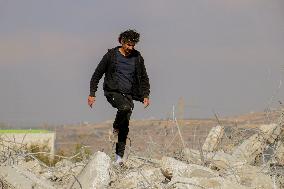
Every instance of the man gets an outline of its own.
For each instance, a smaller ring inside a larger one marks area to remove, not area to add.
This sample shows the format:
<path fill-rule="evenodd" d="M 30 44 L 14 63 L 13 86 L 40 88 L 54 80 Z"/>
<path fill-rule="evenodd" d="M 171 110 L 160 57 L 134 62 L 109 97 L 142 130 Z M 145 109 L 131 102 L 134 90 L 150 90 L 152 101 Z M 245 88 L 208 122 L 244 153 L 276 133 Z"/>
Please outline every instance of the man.
<path fill-rule="evenodd" d="M 120 164 L 122 163 L 122 158 L 124 154 L 127 137 L 129 130 L 129 122 L 132 111 L 134 107 L 133 100 L 143 102 L 145 108 L 149 106 L 150 102 L 149 101 L 150 87 L 149 80 L 144 63 L 144 60 L 140 52 L 134 49 L 135 46 L 139 41 L 140 34 L 133 30 L 128 30 L 120 33 L 118 40 L 121 45 L 110 50 L 105 54 L 95 70 L 90 82 L 90 94 L 88 98 L 88 104 L 91 108 L 95 102 L 95 94 L 97 90 L 99 81 L 105 73 L 103 88 L 105 97 L 106 96 L 107 100 L 113 107 L 117 109 L 117 112 L 115 120 L 113 124 L 113 135 L 117 135 L 118 138 L 116 144 L 116 162 Z"/>

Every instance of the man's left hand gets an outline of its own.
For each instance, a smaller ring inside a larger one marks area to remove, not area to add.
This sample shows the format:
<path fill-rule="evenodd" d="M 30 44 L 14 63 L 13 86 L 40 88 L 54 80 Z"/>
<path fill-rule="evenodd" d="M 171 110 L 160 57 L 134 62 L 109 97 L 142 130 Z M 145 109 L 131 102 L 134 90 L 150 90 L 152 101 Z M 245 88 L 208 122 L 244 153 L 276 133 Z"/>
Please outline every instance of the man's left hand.
<path fill-rule="evenodd" d="M 150 105 L 150 101 L 149 98 L 144 98 L 143 105 L 144 103 L 144 108 L 146 108 Z"/>

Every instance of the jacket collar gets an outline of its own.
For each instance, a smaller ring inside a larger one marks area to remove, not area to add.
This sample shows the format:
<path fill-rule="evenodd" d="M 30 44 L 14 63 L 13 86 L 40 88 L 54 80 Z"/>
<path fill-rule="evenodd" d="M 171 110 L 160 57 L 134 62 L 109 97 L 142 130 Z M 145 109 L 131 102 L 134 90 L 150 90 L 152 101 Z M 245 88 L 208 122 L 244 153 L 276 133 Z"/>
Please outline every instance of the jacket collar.
<path fill-rule="evenodd" d="M 133 53 L 132 51 L 133 55 L 134 56 L 139 56 L 140 54 L 140 52 L 138 50 L 134 49 Z M 114 52 L 120 48 L 122 46 L 117 46 L 111 49 L 109 49 L 109 51 L 113 51 Z"/>

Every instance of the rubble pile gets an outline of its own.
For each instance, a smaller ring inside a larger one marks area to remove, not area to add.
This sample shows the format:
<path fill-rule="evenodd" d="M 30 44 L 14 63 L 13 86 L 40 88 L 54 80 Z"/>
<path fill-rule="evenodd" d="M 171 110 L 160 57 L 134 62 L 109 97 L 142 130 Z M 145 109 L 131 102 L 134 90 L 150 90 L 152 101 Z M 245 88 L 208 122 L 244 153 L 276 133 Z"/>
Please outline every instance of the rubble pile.
<path fill-rule="evenodd" d="M 88 159 L 75 163 L 69 158 L 63 159 L 54 166 L 49 166 L 44 164 L 34 157 L 32 160 L 27 161 L 25 157 L 30 155 L 18 148 L 15 150 L 2 148 L 0 151 L 0 188 L 14 188 L 18 189 L 33 188 L 59 189 L 63 188 L 74 189 L 96 189 L 145 188 L 170 189 L 174 188 L 185 189 L 277 189 L 284 188 L 284 137 L 283 122 L 275 124 L 261 125 L 251 136 L 245 139 L 241 139 L 237 145 L 224 148 L 224 141 L 228 141 L 230 137 L 226 136 L 226 129 L 222 126 L 218 125 L 210 131 L 204 143 L 198 150 L 186 148 L 182 149 L 181 156 L 175 158 L 164 156 L 159 159 L 155 159 L 137 156 L 130 154 L 125 158 L 123 166 L 115 164 L 107 154 L 99 151 L 95 153 Z"/>

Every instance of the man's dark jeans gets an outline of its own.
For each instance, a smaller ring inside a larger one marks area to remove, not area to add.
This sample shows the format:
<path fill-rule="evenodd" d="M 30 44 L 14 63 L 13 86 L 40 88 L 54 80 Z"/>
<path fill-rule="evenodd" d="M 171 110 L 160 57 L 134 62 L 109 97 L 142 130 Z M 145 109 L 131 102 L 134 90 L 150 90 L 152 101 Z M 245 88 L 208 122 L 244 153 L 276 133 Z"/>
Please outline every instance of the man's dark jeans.
<path fill-rule="evenodd" d="M 129 130 L 129 122 L 132 111 L 134 107 L 132 96 L 127 94 L 123 94 L 118 92 L 105 92 L 105 95 L 109 103 L 115 108 L 117 108 L 117 112 L 115 120 L 113 124 L 113 128 L 118 130 L 118 142 L 116 145 L 116 154 L 122 157 L 123 157 L 124 154 L 127 137 Z"/>

